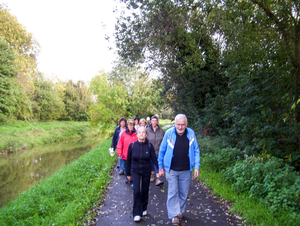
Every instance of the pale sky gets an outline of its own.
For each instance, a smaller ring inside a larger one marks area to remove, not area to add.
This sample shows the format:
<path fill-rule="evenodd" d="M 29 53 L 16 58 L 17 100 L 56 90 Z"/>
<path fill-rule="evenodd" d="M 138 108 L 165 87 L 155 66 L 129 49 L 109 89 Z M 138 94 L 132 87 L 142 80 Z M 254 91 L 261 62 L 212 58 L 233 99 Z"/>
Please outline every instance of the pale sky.
<path fill-rule="evenodd" d="M 23 25 L 28 32 L 32 33 L 40 45 L 40 52 L 38 58 L 38 69 L 46 75 L 51 76 L 56 76 L 62 80 L 72 79 L 74 82 L 80 80 L 89 81 L 97 74 L 99 70 L 104 69 L 107 73 L 112 67 L 112 63 L 117 57 L 113 52 L 108 50 L 108 47 L 114 47 L 112 34 L 114 31 L 115 20 L 116 15 L 113 14 L 113 8 L 117 3 L 113 0 L 87 0 L 83 1 L 75 0 L 3 0 L 1 2 L 7 5 L 11 14 L 17 17 L 19 23 Z M 106 33 L 111 37 L 110 42 L 105 40 Z"/>

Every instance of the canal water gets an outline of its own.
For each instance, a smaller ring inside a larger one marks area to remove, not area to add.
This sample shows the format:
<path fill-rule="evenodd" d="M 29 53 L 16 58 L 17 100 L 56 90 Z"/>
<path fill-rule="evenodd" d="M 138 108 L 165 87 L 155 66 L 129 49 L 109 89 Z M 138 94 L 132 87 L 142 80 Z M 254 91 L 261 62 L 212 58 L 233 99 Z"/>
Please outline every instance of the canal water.
<path fill-rule="evenodd" d="M 17 199 L 19 193 L 27 190 L 32 186 L 50 176 L 65 166 L 71 163 L 84 154 L 94 149 L 101 141 L 100 137 L 92 137 L 70 142 L 55 143 L 29 149 L 18 151 L 20 152 L 0 156 L 0 177 L 1 181 L 0 186 L 0 208 L 4 206 L 8 201 Z"/>

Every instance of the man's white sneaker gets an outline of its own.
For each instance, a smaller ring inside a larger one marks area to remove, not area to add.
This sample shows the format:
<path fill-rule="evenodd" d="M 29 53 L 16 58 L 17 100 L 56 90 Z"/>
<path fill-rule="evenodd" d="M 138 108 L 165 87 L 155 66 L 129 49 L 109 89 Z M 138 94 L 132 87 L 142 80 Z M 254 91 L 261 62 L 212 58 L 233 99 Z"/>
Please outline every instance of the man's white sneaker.
<path fill-rule="evenodd" d="M 145 216 L 147 215 L 147 210 L 143 211 L 142 215 Z"/>
<path fill-rule="evenodd" d="M 134 218 L 134 222 L 139 222 L 141 218 L 140 216 L 135 216 Z"/>

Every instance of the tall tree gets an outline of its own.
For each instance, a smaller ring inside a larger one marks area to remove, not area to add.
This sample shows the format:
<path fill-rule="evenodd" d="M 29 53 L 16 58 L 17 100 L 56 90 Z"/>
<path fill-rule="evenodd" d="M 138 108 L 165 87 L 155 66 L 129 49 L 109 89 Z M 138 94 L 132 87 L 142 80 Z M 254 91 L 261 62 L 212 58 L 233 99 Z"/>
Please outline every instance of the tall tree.
<path fill-rule="evenodd" d="M 89 111 L 92 125 L 99 125 L 103 127 L 103 129 L 109 129 L 113 122 L 117 122 L 120 117 L 127 117 L 128 115 L 126 111 L 128 104 L 127 93 L 124 85 L 120 84 L 112 84 L 108 79 L 108 74 L 101 70 L 98 75 L 93 78 L 90 84 L 90 89 L 96 97 L 96 102 L 91 106 Z"/>
<path fill-rule="evenodd" d="M 121 85 L 125 87 L 127 91 L 127 97 L 129 102 L 129 106 L 127 108 L 128 115 L 131 116 L 145 117 L 148 115 L 152 115 L 158 111 L 159 111 L 163 102 L 163 98 L 161 94 L 162 90 L 161 86 L 158 85 L 157 79 L 151 78 L 147 72 L 143 71 L 141 67 L 128 67 L 125 62 L 121 61 L 116 62 L 115 66 L 109 75 L 109 81 L 117 86 Z"/>
<path fill-rule="evenodd" d="M 121 16 L 116 27 L 116 31 L 115 36 L 119 55 L 130 64 L 135 64 L 141 62 L 145 62 L 150 68 L 160 69 L 165 90 L 170 98 L 170 104 L 176 112 L 182 112 L 187 114 L 191 118 L 195 118 L 205 106 L 205 97 L 208 95 L 214 96 L 219 94 L 215 90 L 221 90 L 226 84 L 226 78 L 220 69 L 220 54 L 219 47 L 215 44 L 210 36 L 211 32 L 206 22 L 209 12 L 198 8 L 200 7 L 204 8 L 205 3 L 194 1 L 129 1 L 123 0 L 127 8 L 131 9 L 131 14 L 126 13 Z"/>
<path fill-rule="evenodd" d="M 89 119 L 88 110 L 89 107 L 92 103 L 92 95 L 90 91 L 88 86 L 84 83 L 86 82 L 80 80 L 76 83 L 75 83 L 71 80 L 70 80 L 65 83 L 64 95 L 64 99 L 66 114 L 67 115 L 62 118 L 65 120 L 83 121 L 87 121 Z"/>
<path fill-rule="evenodd" d="M 90 85 L 90 89 L 96 97 L 96 102 L 90 106 L 90 111 L 91 123 L 94 125 L 99 125 L 106 129 L 110 128 L 110 126 L 115 126 L 121 116 L 128 118 L 135 116 L 142 117 L 156 113 L 153 109 L 161 109 L 159 104 L 161 101 L 160 91 L 155 84 L 155 80 L 149 78 L 148 75 L 142 72 L 137 68 L 129 68 L 123 65 L 119 62 L 110 74 L 105 73 L 104 71 L 100 71 L 98 75 L 93 78 Z"/>
<path fill-rule="evenodd" d="M 16 96 L 14 84 L 15 85 L 14 77 L 16 77 L 17 73 L 17 65 L 14 61 L 15 56 L 7 43 L 1 40 L 0 41 L 0 122 L 4 122 L 7 118 L 13 116 L 16 107 L 15 102 L 15 101 Z"/>
<path fill-rule="evenodd" d="M 184 112 L 191 118 L 195 119 L 200 113 L 208 121 L 209 117 L 214 117 L 211 124 L 219 127 L 219 132 L 230 137 L 233 144 L 246 150 L 250 154 L 267 153 L 283 158 L 300 167 L 300 126 L 299 122 L 300 108 L 299 64 L 300 44 L 300 8 L 299 1 L 287 0 L 278 2 L 274 0 L 216 1 L 196 1 L 190 0 L 168 1 L 156 0 L 152 1 L 122 0 L 128 11 L 121 16 L 116 27 L 116 41 L 120 56 L 130 64 L 134 64 L 142 62 L 149 64 L 161 70 L 165 88 L 168 92 L 172 105 L 176 111 Z"/>
<path fill-rule="evenodd" d="M 36 78 L 34 83 L 35 85 L 35 91 L 33 97 L 33 113 L 36 119 L 45 121 L 50 120 L 56 120 L 61 118 L 65 113 L 65 106 L 62 97 L 59 92 L 57 92 L 55 85 L 51 80 L 42 75 L 40 75 L 40 76 Z"/>
<path fill-rule="evenodd" d="M 231 123 L 231 128 L 228 132 L 238 147 L 246 149 L 250 154 L 265 153 L 271 154 L 289 161 L 296 165 L 300 166 L 300 146 L 299 133 L 300 129 L 299 118 L 300 111 L 299 107 L 300 101 L 299 93 L 300 89 L 299 82 L 299 76 L 300 70 L 299 65 L 300 25 L 299 21 L 300 9 L 298 1 L 263 1 L 250 0 L 246 1 L 223 1 L 215 14 L 215 24 L 219 25 L 218 30 L 223 37 L 224 45 L 224 63 L 228 65 L 227 72 L 229 78 L 230 92 L 227 97 L 225 119 Z"/>
<path fill-rule="evenodd" d="M 17 118 L 22 119 L 27 119 L 32 117 L 31 104 L 31 97 L 34 91 L 34 86 L 33 82 L 36 75 L 36 57 L 39 50 L 39 46 L 37 42 L 34 38 L 31 33 L 28 33 L 24 27 L 18 22 L 16 17 L 10 14 L 10 13 L 6 6 L 0 3 L 0 39 L 8 43 L 16 56 L 15 61 L 18 65 L 18 74 L 15 78 L 16 84 L 15 84 L 18 88 L 20 94 L 20 98 L 18 99 L 17 108 L 15 113 Z"/>

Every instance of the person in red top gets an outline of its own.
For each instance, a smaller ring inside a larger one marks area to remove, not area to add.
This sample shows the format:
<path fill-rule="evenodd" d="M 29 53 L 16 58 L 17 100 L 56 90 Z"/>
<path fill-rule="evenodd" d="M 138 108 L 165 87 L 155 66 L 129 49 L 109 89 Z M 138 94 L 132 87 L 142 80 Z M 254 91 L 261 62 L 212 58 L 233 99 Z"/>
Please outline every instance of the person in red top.
<path fill-rule="evenodd" d="M 127 121 L 128 127 L 121 135 L 117 146 L 117 151 L 118 157 L 123 159 L 124 160 L 125 168 L 124 172 L 125 174 L 125 183 L 128 183 L 129 181 L 127 177 L 126 168 L 127 162 L 127 157 L 129 144 L 134 142 L 138 140 L 136 133 L 136 131 L 134 127 L 135 123 L 133 119 L 130 119 Z"/>

